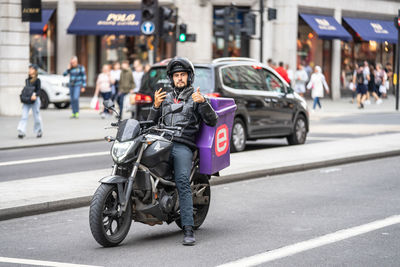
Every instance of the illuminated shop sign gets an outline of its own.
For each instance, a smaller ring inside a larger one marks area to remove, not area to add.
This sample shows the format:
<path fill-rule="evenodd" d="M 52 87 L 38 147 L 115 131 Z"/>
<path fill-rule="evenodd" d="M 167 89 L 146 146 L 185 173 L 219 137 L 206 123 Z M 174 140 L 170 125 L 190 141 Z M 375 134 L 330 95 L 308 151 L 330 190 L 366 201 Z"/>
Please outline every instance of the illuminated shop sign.
<path fill-rule="evenodd" d="M 127 13 L 109 13 L 106 19 L 107 20 L 99 20 L 96 25 L 102 25 L 121 26 L 137 26 L 140 24 L 140 20 L 136 20 L 136 15 L 132 13 L 131 14 Z"/>

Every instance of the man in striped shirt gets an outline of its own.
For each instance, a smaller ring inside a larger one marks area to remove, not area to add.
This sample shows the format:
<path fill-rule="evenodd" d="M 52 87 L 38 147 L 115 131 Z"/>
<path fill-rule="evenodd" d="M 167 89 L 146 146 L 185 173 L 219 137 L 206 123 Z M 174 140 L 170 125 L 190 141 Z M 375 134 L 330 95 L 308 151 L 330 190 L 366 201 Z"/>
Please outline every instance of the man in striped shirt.
<path fill-rule="evenodd" d="M 78 64 L 78 59 L 76 56 L 72 57 L 69 65 L 67 70 L 65 71 L 63 75 L 65 76 L 69 75 L 70 78 L 69 83 L 70 95 L 72 111 L 72 115 L 71 118 L 79 118 L 79 101 L 80 93 L 85 91 L 86 83 L 86 77 L 85 70 L 84 66 Z"/>

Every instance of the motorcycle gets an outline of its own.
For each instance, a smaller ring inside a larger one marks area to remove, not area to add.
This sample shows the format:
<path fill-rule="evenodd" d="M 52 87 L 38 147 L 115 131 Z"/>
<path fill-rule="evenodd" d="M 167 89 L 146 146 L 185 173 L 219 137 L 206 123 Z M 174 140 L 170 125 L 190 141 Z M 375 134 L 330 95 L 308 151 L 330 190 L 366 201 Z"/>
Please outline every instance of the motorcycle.
<path fill-rule="evenodd" d="M 110 126 L 118 128 L 116 137 L 106 136 L 106 140 L 113 143 L 111 150 L 111 155 L 114 162 L 111 175 L 101 179 L 100 184 L 91 201 L 89 215 L 90 229 L 95 240 L 104 247 L 111 247 L 116 246 L 125 239 L 130 229 L 132 221 L 143 223 L 152 226 L 165 223 L 169 224 L 175 222 L 182 230 L 178 193 L 173 177 L 173 169 L 169 162 L 170 153 L 172 148 L 174 136 L 183 130 L 179 127 L 166 126 L 161 123 L 166 114 L 161 117 L 157 125 L 152 121 L 138 121 L 134 119 L 128 119 L 121 121 L 120 116 L 116 110 L 112 101 L 104 101 L 104 106 L 116 114 L 119 122 L 113 122 Z M 199 159 L 198 152 L 194 151 L 190 176 L 190 181 L 193 199 L 194 229 L 198 229 L 204 221 L 209 209 L 211 194 L 209 180 L 211 176 L 199 173 Z M 181 112 L 183 107 L 181 104 L 173 104 L 168 114 Z"/>

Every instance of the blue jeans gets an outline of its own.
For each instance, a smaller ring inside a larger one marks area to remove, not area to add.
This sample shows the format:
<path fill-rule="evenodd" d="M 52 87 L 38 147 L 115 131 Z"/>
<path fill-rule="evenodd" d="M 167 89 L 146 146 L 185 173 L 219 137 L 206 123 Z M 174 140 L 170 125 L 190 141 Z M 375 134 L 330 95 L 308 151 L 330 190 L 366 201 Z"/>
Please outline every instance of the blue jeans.
<path fill-rule="evenodd" d="M 39 96 L 33 104 L 23 104 L 22 115 L 22 116 L 17 128 L 18 131 L 24 134 L 26 133 L 27 122 L 29 115 L 30 108 L 32 111 L 34 119 L 34 130 L 35 134 L 37 134 L 42 131 L 42 122 L 41 117 L 39 112 L 40 110 L 40 106 L 41 104 Z"/>
<path fill-rule="evenodd" d="M 106 99 L 107 100 L 111 99 L 112 94 L 111 90 L 110 92 L 104 92 L 106 93 L 101 92 L 101 95 L 103 99 L 103 103 Z M 108 113 L 108 109 L 104 108 L 104 112 L 103 110 L 104 113 Z"/>
<path fill-rule="evenodd" d="M 124 103 L 124 99 L 127 94 L 128 93 L 120 93 L 117 98 L 117 100 L 120 110 L 120 115 L 122 119 L 123 109 Z"/>
<path fill-rule="evenodd" d="M 314 99 L 313 106 L 313 110 L 314 108 L 315 110 L 317 103 L 320 109 L 321 107 L 321 106 L 320 102 L 319 97 L 315 97 Z"/>
<path fill-rule="evenodd" d="M 170 158 L 173 162 L 174 172 L 174 177 L 175 181 L 178 191 L 180 207 L 180 211 L 181 219 L 182 226 L 194 226 L 193 211 L 193 204 L 192 193 L 190 185 L 190 175 L 192 163 L 193 153 L 191 149 L 187 146 L 180 143 L 174 142 Z"/>
<path fill-rule="evenodd" d="M 79 100 L 81 88 L 80 86 L 72 86 L 68 89 L 70 89 L 70 98 L 72 110 L 73 115 L 74 114 L 79 112 Z"/>

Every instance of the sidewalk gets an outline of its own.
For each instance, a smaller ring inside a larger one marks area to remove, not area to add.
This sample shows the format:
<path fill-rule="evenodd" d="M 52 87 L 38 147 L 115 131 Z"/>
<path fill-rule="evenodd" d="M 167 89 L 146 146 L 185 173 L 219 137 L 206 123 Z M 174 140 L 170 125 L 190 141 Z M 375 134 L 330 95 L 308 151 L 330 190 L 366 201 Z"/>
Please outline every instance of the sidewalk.
<path fill-rule="evenodd" d="M 371 159 L 400 155 L 400 133 L 384 135 L 367 137 L 296 146 L 292 146 L 243 152 L 231 154 L 231 166 L 222 171 L 220 177 L 214 177 L 210 180 L 213 185 L 253 178 L 316 168 Z M 5 182 L 0 182 L 0 220 L 40 213 L 85 206 L 89 204 L 91 197 L 99 185 L 98 181 L 103 177 L 111 173 L 111 169 L 100 170 L 66 174 Z"/>
<path fill-rule="evenodd" d="M 110 122 L 115 121 L 112 117 L 102 120 L 99 115 L 99 111 L 92 110 L 89 106 L 90 98 L 82 97 L 81 102 L 80 118 L 77 120 L 69 118 L 71 113 L 70 109 L 62 110 L 55 109 L 51 104 L 48 110 L 41 110 L 41 114 L 43 122 L 43 137 L 39 139 L 34 136 L 33 129 L 33 119 L 31 115 L 28 121 L 27 135 L 23 140 L 17 139 L 17 127 L 20 117 L 15 116 L 11 117 L 0 116 L 0 125 L 2 125 L 2 131 L 0 131 L 0 149 L 15 148 L 55 144 L 101 140 L 107 135 L 114 135 L 115 129 L 107 130 L 103 128 L 110 126 Z M 362 110 L 357 109 L 356 104 L 351 104 L 349 98 L 334 101 L 326 99 L 321 100 L 323 111 L 318 110 L 314 113 L 310 112 L 311 128 L 310 133 L 327 131 L 326 127 L 321 129 L 313 127 L 313 122 L 318 122 L 325 118 L 345 116 L 356 114 L 387 113 L 395 113 L 400 115 L 400 112 L 395 112 L 395 98 L 391 96 L 380 105 L 373 104 L 367 106 Z M 380 130 L 387 132 L 393 132 L 393 126 L 382 126 L 380 127 L 390 127 Z M 124 118 L 130 117 L 130 113 L 125 113 Z M 312 102 L 308 101 L 310 111 L 312 107 Z M 361 130 L 359 124 L 356 130 Z"/>

